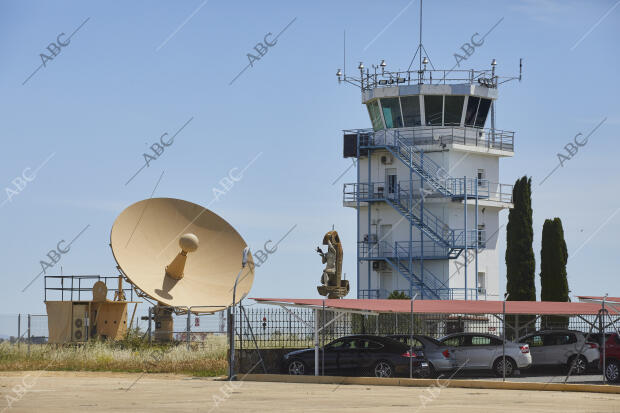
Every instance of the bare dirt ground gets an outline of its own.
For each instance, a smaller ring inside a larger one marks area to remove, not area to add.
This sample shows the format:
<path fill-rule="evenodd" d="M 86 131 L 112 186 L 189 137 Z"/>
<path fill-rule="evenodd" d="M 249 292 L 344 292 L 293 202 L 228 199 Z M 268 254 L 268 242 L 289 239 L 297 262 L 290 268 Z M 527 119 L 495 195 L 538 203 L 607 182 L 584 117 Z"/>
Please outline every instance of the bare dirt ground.
<path fill-rule="evenodd" d="M 469 413 L 501 408 L 501 412 L 620 412 L 620 395 L 564 392 L 435 388 L 431 390 L 424 388 L 403 387 L 244 382 L 229 383 L 207 378 L 193 378 L 181 375 L 80 372 L 0 372 L 0 413 L 13 412 L 120 411 L 211 412 L 272 412 L 325 412 L 329 411 L 350 412 L 447 412 Z"/>

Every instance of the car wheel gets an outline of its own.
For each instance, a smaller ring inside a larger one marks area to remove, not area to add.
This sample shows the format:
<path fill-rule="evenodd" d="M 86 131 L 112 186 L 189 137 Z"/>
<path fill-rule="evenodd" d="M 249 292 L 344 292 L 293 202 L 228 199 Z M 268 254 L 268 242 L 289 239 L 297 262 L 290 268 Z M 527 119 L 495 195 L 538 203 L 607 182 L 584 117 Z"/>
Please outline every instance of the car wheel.
<path fill-rule="evenodd" d="M 503 373 L 504 367 L 504 358 L 500 356 L 494 363 L 493 368 L 495 375 L 499 377 L 503 377 L 504 371 Z M 505 359 L 506 363 L 505 372 L 505 376 L 508 377 L 512 376 L 517 367 L 514 361 L 511 358 L 507 357 Z"/>
<path fill-rule="evenodd" d="M 568 365 L 568 369 L 572 369 L 571 373 L 577 375 L 581 375 L 585 373 L 587 369 L 587 360 L 584 356 L 580 356 L 576 359 L 576 361 L 574 357 L 569 360 Z"/>
<path fill-rule="evenodd" d="M 620 367 L 617 361 L 608 361 L 610 362 L 606 365 L 605 372 L 605 376 L 608 382 L 616 382 L 620 381 Z"/>
<path fill-rule="evenodd" d="M 288 364 L 288 371 L 289 375 L 304 375 L 305 373 L 305 365 L 302 361 L 298 360 L 291 360 Z"/>
<path fill-rule="evenodd" d="M 380 361 L 375 364 L 374 371 L 375 378 L 376 377 L 380 378 L 393 377 L 394 375 L 394 370 L 392 366 L 389 362 L 385 361 Z"/>

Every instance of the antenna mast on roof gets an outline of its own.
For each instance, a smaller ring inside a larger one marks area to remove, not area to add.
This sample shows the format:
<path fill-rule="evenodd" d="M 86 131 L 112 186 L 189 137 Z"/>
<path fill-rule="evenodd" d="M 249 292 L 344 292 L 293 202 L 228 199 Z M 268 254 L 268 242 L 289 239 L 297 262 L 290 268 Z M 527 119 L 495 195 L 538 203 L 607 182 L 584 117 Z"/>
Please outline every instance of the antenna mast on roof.
<path fill-rule="evenodd" d="M 415 53 L 408 67 L 407 71 L 410 71 L 413 64 L 415 60 L 416 56 L 418 56 L 419 64 L 419 71 L 421 74 L 422 70 L 423 60 L 422 51 L 424 51 L 426 57 L 434 71 L 434 67 L 428 56 L 428 53 L 424 47 L 422 41 L 423 19 L 423 0 L 420 0 L 419 23 L 419 43 Z"/>

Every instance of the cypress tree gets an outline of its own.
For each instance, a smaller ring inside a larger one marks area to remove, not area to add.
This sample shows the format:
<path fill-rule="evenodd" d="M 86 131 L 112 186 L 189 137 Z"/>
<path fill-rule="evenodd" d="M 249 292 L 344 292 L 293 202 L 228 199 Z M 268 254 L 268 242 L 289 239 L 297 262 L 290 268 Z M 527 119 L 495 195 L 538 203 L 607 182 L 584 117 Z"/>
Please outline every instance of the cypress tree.
<path fill-rule="evenodd" d="M 535 274 L 535 258 L 533 248 L 533 223 L 531 203 L 531 179 L 524 176 L 516 181 L 513 190 L 513 202 L 514 206 L 509 212 L 507 228 L 507 245 L 505 257 L 507 268 L 507 291 L 510 295 L 508 300 L 515 301 L 536 301 Z"/>
<path fill-rule="evenodd" d="M 535 258 L 533 248 L 533 223 L 531 201 L 531 178 L 524 176 L 515 182 L 513 189 L 513 207 L 509 212 L 507 228 L 507 244 L 505 258 L 507 269 L 506 275 L 507 279 L 506 290 L 509 294 L 508 301 L 536 301 L 535 272 Z M 519 320 L 512 316 L 507 318 L 507 322 L 515 328 L 513 334 L 509 334 L 512 338 L 516 338 L 516 328 L 533 320 L 533 316 L 520 316 Z M 535 328 L 531 323 L 527 330 Z M 518 335 L 523 335 L 526 331 L 521 330 Z"/>
<path fill-rule="evenodd" d="M 568 286 L 566 266 L 568 258 L 568 253 L 561 220 L 557 217 L 552 220 L 550 219 L 545 220 L 543 227 L 541 253 L 541 301 L 548 301 L 565 302 L 569 301 L 569 290 Z M 543 318 L 543 325 L 547 328 L 568 328 L 568 317 L 551 316 Z"/>

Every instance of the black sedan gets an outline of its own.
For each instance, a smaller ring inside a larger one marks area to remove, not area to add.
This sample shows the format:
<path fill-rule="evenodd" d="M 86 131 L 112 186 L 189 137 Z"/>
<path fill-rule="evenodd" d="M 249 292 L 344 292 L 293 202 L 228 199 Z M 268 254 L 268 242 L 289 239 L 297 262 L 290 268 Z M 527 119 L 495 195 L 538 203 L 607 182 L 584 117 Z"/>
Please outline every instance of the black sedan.
<path fill-rule="evenodd" d="M 397 375 L 408 376 L 411 362 L 414 376 L 428 377 L 428 363 L 425 357 L 414 352 L 410 354 L 408 346 L 393 339 L 385 337 L 366 335 L 353 335 L 337 339 L 326 345 L 323 349 L 319 349 L 319 369 L 324 364 L 324 375 L 370 375 L 378 377 L 392 377 Z M 314 374 L 315 350 L 311 348 L 287 353 L 284 357 L 284 372 L 293 375 Z"/>

